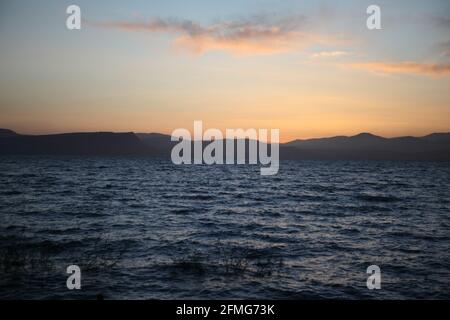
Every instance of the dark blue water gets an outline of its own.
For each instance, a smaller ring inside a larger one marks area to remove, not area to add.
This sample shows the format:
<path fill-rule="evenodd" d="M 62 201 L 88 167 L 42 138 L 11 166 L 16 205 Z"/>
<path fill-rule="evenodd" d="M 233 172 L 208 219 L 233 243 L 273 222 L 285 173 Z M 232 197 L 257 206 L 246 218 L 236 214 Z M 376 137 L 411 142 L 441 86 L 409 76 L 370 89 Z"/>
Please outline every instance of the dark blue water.
<path fill-rule="evenodd" d="M 279 175 L 260 177 L 258 166 L 176 166 L 167 161 L 142 158 L 1 157 L 0 165 L 0 298 L 40 299 L 45 298 L 94 298 L 99 292 L 107 298 L 159 299 L 192 298 L 249 298 L 290 299 L 330 298 L 450 298 L 450 163 L 313 161 L 282 162 Z M 82 291 L 69 291 L 66 287 L 66 267 L 72 264 L 80 266 L 82 273 Z M 382 273 L 382 290 L 368 290 L 366 268 L 378 264 Z"/>

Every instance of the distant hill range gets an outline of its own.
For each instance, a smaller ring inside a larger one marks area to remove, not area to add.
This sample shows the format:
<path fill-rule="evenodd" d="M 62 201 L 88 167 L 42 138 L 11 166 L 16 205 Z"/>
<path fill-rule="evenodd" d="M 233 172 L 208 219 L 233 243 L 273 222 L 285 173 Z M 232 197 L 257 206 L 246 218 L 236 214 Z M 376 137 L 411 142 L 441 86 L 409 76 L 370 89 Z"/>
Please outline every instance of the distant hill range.
<path fill-rule="evenodd" d="M 435 133 L 422 137 L 408 137 L 386 138 L 367 133 L 362 133 L 354 136 L 339 136 L 328 138 L 297 140 L 280 145 L 280 158 L 295 160 L 411 160 L 450 161 L 450 133 Z M 8 129 L 0 129 L 0 154 L 33 155 L 138 155 L 165 157 L 170 157 L 171 148 L 178 142 L 172 142 L 169 135 L 154 133 L 116 133 L 108 132 L 72 133 L 45 135 L 22 135 Z"/>
<path fill-rule="evenodd" d="M 42 155 L 46 154 L 53 155 L 143 155 L 147 154 L 147 149 L 141 140 L 133 133 L 114 133 L 106 132 L 84 133 L 71 133 L 47 135 L 20 135 L 8 130 L 0 129 L 0 154 L 37 155 Z"/>
<path fill-rule="evenodd" d="M 338 159 L 361 160 L 429 160 L 446 161 L 450 160 L 450 133 L 435 133 L 422 137 L 410 137 L 386 138 L 367 133 L 362 133 L 351 137 L 341 136 L 319 139 L 297 140 L 284 144 L 283 158 L 288 159 Z"/>

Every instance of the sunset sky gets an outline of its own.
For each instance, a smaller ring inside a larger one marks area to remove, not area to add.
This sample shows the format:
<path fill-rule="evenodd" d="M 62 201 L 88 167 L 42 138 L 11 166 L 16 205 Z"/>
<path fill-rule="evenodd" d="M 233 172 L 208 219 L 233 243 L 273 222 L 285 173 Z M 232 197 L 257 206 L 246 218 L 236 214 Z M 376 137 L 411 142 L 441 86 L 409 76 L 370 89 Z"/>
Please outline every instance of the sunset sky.
<path fill-rule="evenodd" d="M 123 131 L 171 133 L 176 128 L 192 128 L 194 120 L 202 120 L 206 128 L 280 128 L 281 140 L 351 134 L 369 132 L 385 136 L 419 135 L 450 130 L 450 1 L 375 0 L 333 1 L 230 0 L 224 1 L 204 0 L 118 1 L 43 1 L 1 0 L 0 8 L 0 127 L 31 134 L 82 131 Z M 81 7 L 83 21 L 81 30 L 70 31 L 66 29 L 66 7 L 74 3 Z M 366 26 L 366 9 L 371 4 L 380 5 L 382 12 L 382 30 L 368 30 Z"/>

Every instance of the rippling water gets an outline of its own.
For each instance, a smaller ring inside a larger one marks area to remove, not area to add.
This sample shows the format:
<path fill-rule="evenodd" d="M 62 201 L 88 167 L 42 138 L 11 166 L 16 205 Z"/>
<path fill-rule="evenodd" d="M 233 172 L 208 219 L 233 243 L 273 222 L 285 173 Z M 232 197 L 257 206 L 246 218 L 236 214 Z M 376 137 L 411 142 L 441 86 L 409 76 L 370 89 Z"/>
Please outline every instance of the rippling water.
<path fill-rule="evenodd" d="M 312 161 L 282 162 L 279 175 L 260 177 L 258 166 L 176 166 L 167 161 L 143 158 L 21 157 L 0 157 L 0 298 L 94 298 L 99 292 L 107 298 L 155 299 L 198 298 L 258 298 L 279 299 L 345 298 L 450 298 L 450 163 Z M 78 264 L 82 271 L 82 290 L 69 291 L 66 287 L 66 266 Z M 382 274 L 382 289 L 373 291 L 366 288 L 367 267 L 373 264 L 380 266 Z"/>

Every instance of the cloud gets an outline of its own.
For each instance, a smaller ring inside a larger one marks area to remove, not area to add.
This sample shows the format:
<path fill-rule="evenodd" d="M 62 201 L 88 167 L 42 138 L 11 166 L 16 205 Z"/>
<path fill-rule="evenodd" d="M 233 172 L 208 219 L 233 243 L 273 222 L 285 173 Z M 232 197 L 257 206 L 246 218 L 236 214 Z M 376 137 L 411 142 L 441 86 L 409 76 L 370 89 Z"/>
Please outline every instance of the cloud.
<path fill-rule="evenodd" d="M 312 58 L 332 58 L 345 56 L 349 54 L 348 52 L 342 51 L 321 51 L 323 52 L 314 53 L 309 56 Z"/>
<path fill-rule="evenodd" d="M 328 44 L 338 44 L 340 40 L 331 36 L 323 36 L 306 31 L 306 17 L 302 15 L 295 15 L 287 17 L 279 17 L 257 16 L 247 19 L 219 22 L 211 25 L 205 26 L 190 20 L 168 19 L 155 18 L 144 22 L 110 21 L 104 22 L 86 21 L 90 26 L 118 29 L 129 31 L 141 31 L 153 33 L 165 33 L 174 35 L 174 45 L 199 54 L 213 50 L 220 50 L 242 55 L 249 54 L 270 54 L 295 50 L 315 43 Z"/>
<path fill-rule="evenodd" d="M 376 73 L 387 74 L 391 74 L 404 73 L 408 74 L 431 75 L 446 75 L 450 74 L 450 64 L 442 63 L 421 63 L 409 61 L 404 61 L 402 62 L 373 62 L 357 63 L 349 64 L 348 66 L 359 69 L 361 69 Z"/>
<path fill-rule="evenodd" d="M 89 20 L 85 21 L 90 25 L 98 27 L 111 28 L 120 29 L 128 31 L 137 31 L 160 32 L 164 32 L 181 33 L 188 34 L 194 36 L 207 32 L 204 28 L 197 24 L 191 21 L 187 20 L 182 21 L 178 20 L 170 19 L 165 20 L 157 18 L 158 19 L 153 19 L 146 22 L 139 22 L 117 21 L 108 21 L 98 22 Z"/>
<path fill-rule="evenodd" d="M 439 43 L 438 46 L 437 45 L 441 57 L 445 59 L 446 59 L 450 60 L 450 41 L 446 41 L 446 42 Z"/>
<path fill-rule="evenodd" d="M 431 16 L 430 19 L 431 21 L 435 26 L 447 29 L 450 29 L 450 18 L 447 16 Z"/>

